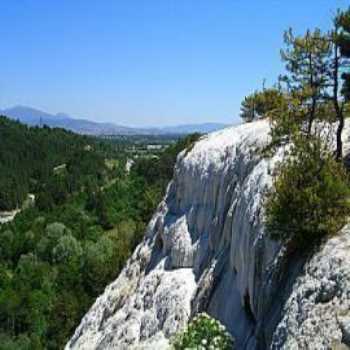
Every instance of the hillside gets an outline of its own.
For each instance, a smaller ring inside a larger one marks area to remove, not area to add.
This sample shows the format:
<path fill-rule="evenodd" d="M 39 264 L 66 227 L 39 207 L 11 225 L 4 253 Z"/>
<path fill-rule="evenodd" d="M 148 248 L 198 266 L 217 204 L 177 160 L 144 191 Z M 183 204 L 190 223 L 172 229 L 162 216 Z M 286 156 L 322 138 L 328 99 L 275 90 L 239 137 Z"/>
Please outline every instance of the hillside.
<path fill-rule="evenodd" d="M 267 188 L 271 187 L 273 169 L 284 153 L 283 147 L 279 149 L 272 158 L 263 157 L 260 151 L 269 141 L 269 123 L 264 120 L 217 132 L 203 138 L 195 144 L 191 151 L 182 153 L 177 162 L 174 177 L 164 198 L 149 224 L 144 240 L 136 249 L 118 278 L 110 284 L 85 316 L 65 349 L 128 349 L 134 347 L 140 349 L 166 349 L 172 336 L 185 326 L 190 317 L 201 311 L 205 311 L 222 322 L 236 339 L 238 349 L 328 349 L 348 342 L 349 316 L 348 316 L 350 261 L 347 253 L 350 242 L 349 231 L 347 227 L 335 237 L 326 241 L 306 263 L 304 256 L 296 254 L 292 256 L 293 264 L 286 264 L 287 253 L 283 245 L 270 239 L 266 232 L 263 221 L 262 199 Z M 349 126 L 347 124 L 343 137 L 345 155 L 350 151 Z"/>
<path fill-rule="evenodd" d="M 0 154 L 0 210 L 8 210 L 20 207 L 28 192 L 38 191 L 41 184 L 45 183 L 52 174 L 54 167 L 66 163 L 76 152 L 80 152 L 92 141 L 85 137 L 77 135 L 62 129 L 38 128 L 30 128 L 20 123 L 8 119 L 4 117 L 0 117 L 0 137 L 1 141 Z"/>
<path fill-rule="evenodd" d="M 194 135 L 168 144 L 154 153 L 143 151 L 133 156 L 128 150 L 143 146 L 139 139 L 115 140 L 103 140 L 79 135 L 60 129 L 30 127 L 0 116 L 0 138 L 2 142 L 0 149 L 0 220 L 4 209 L 18 208 L 14 216 L 0 221 L 0 349 L 62 349 L 86 312 L 105 287 L 117 277 L 136 246 L 142 239 L 146 225 L 164 193 L 168 182 L 172 176 L 177 153 L 190 145 L 199 135 Z M 30 193 L 31 202 L 23 201 Z M 132 167 L 126 166 L 128 160 Z"/>

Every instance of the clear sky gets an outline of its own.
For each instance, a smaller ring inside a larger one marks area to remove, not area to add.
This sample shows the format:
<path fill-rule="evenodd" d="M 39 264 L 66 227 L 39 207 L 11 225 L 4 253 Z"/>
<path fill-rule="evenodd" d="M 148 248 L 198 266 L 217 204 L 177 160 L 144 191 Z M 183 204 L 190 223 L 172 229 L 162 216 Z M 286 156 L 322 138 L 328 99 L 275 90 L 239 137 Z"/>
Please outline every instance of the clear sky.
<path fill-rule="evenodd" d="M 152 126 L 213 121 L 229 123 L 238 121 L 240 102 L 245 95 L 262 85 L 263 78 L 271 85 L 283 68 L 279 56 L 283 31 L 291 25 L 298 32 L 317 26 L 327 30 L 337 7 L 346 8 L 350 2 L 342 0 L 83 0 L 0 0 L 0 108 L 21 104 L 45 110 L 52 113 L 65 112 L 76 117 L 82 117 L 98 121 L 111 121 L 123 125 Z"/>

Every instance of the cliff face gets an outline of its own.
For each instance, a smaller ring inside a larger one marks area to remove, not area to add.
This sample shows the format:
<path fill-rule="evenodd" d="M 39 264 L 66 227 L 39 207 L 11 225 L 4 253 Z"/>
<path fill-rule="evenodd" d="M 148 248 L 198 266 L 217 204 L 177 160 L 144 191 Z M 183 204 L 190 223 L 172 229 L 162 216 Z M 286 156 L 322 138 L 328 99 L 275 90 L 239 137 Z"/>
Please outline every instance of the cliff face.
<path fill-rule="evenodd" d="M 149 224 L 144 241 L 137 248 L 117 280 L 107 287 L 83 319 L 66 348 L 73 349 L 166 349 L 171 336 L 184 327 L 191 315 L 201 311 L 206 311 L 226 325 L 235 338 L 239 349 L 286 349 L 311 348 L 326 349 L 344 342 L 350 342 L 350 231 L 345 228 L 339 236 L 330 240 L 307 262 L 297 256 L 287 258 L 283 247 L 268 238 L 264 231 L 262 204 L 265 191 L 271 186 L 273 169 L 284 153 L 281 148 L 272 159 L 263 158 L 260 151 L 268 141 L 269 126 L 265 120 L 223 130 L 202 138 L 191 150 L 180 155 L 176 166 L 174 179 L 169 185 L 166 196 Z"/>

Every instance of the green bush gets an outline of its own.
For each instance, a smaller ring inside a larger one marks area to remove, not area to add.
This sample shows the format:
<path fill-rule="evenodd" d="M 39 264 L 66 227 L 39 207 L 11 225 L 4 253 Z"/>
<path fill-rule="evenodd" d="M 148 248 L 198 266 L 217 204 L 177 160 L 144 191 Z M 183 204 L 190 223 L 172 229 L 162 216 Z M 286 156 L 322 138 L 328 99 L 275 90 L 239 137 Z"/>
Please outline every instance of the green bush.
<path fill-rule="evenodd" d="M 325 236 L 337 233 L 347 222 L 350 212 L 348 176 L 342 164 L 335 161 L 331 154 L 327 150 L 319 138 L 309 138 L 299 136 L 295 141 L 289 156 L 283 163 L 279 171 L 279 175 L 275 178 L 273 187 L 267 196 L 266 207 L 266 228 L 272 238 L 284 241 L 294 248 L 305 248 L 321 241 Z"/>
<path fill-rule="evenodd" d="M 241 104 L 241 111 L 240 115 L 244 122 L 251 122 L 258 119 L 267 117 L 271 118 L 272 115 L 280 114 L 281 109 L 285 106 L 286 102 L 287 102 L 283 93 L 275 88 L 269 88 L 262 91 L 257 91 L 245 97 Z"/>
<path fill-rule="evenodd" d="M 173 348 L 176 350 L 183 350 L 196 349 L 200 350 L 213 349 L 228 350 L 234 348 L 234 343 L 232 338 L 223 325 L 218 321 L 212 318 L 205 313 L 201 313 L 193 319 L 184 331 L 176 336 L 173 342 Z"/>

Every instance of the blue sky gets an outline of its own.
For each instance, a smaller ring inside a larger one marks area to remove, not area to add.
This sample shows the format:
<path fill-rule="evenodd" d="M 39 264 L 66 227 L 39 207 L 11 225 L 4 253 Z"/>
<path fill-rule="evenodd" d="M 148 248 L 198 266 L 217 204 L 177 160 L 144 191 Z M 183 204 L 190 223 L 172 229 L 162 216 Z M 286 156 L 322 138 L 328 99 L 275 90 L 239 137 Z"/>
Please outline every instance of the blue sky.
<path fill-rule="evenodd" d="M 350 2 L 342 0 L 140 0 L 15 0 L 0 0 L 0 108 L 21 104 L 27 105 L 55 113 L 61 112 L 98 121 L 109 121 L 123 125 L 152 126 L 184 123 L 217 122 L 233 123 L 239 121 L 239 106 L 243 97 L 261 85 L 264 78 L 271 85 L 283 68 L 279 56 L 283 31 L 291 25 L 298 33 L 316 26 L 327 30 L 331 24 L 331 17 L 337 7 L 346 8 Z"/>

